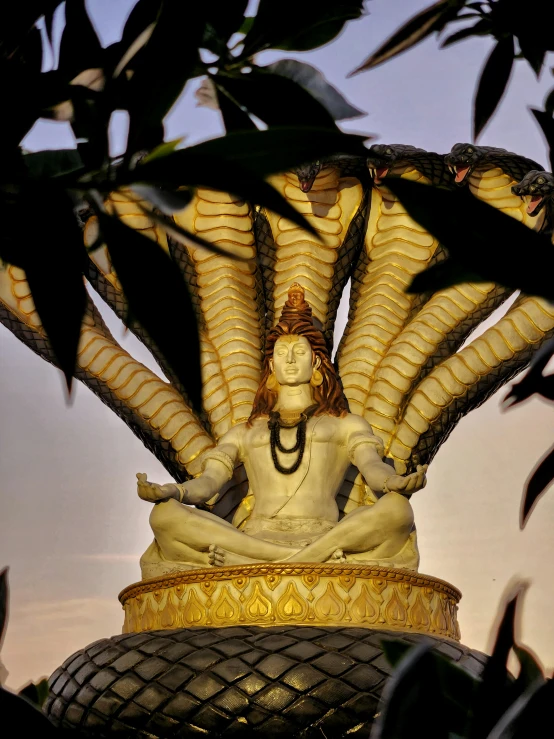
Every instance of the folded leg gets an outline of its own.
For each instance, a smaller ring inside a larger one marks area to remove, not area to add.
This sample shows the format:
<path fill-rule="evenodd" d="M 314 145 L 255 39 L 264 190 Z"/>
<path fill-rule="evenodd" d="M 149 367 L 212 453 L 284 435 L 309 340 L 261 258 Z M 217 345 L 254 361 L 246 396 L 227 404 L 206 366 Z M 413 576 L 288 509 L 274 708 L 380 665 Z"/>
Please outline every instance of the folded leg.
<path fill-rule="evenodd" d="M 314 542 L 286 559 L 285 561 L 310 562 L 326 562 L 338 549 L 345 553 L 372 552 L 372 559 L 381 559 L 393 556 L 402 549 L 408 539 L 413 523 L 413 512 L 410 504 L 405 497 L 396 493 L 388 493 L 378 500 L 374 505 L 361 507 L 348 514 L 330 531 L 324 534 Z"/>
<path fill-rule="evenodd" d="M 150 518 L 150 522 L 161 551 L 167 560 L 198 562 L 199 566 L 205 563 L 211 546 L 215 546 L 239 557 L 244 561 L 249 560 L 253 562 L 282 560 L 298 550 L 252 537 L 238 530 L 231 524 L 210 513 L 180 504 L 174 498 L 154 506 Z"/>

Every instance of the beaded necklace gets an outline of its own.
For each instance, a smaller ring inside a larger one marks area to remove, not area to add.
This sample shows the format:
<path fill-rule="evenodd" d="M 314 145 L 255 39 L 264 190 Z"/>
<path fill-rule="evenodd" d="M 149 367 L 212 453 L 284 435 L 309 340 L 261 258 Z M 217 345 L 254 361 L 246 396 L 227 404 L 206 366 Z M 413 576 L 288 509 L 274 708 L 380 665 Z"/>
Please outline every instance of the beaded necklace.
<path fill-rule="evenodd" d="M 268 421 L 268 427 L 270 431 L 270 445 L 273 462 L 276 470 L 282 474 L 293 474 L 301 465 L 305 449 L 306 437 L 306 427 L 308 419 L 312 416 L 318 406 L 316 405 L 311 406 L 302 413 L 288 418 L 282 418 L 280 413 L 277 411 L 270 412 L 270 417 Z M 296 440 L 294 446 L 289 448 L 284 447 L 281 441 L 280 434 L 280 428 L 296 428 Z M 297 457 L 291 467 L 283 467 L 279 461 L 277 454 L 277 449 L 284 454 L 290 454 L 297 453 Z"/>

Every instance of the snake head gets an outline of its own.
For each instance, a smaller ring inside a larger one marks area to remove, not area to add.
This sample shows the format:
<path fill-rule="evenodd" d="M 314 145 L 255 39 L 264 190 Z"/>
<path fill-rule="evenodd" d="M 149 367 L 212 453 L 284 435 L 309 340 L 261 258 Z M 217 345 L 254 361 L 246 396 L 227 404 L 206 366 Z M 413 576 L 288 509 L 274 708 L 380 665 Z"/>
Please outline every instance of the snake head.
<path fill-rule="evenodd" d="M 416 147 L 406 145 L 394 144 L 390 145 L 378 144 L 374 144 L 369 149 L 366 161 L 371 177 L 373 178 L 374 184 L 379 185 L 388 174 L 391 168 L 408 160 L 410 156 L 419 151 Z"/>
<path fill-rule="evenodd" d="M 530 216 L 537 216 L 549 198 L 554 197 L 554 175 L 549 172 L 533 170 L 526 174 L 524 178 L 518 183 L 512 187 L 512 192 L 521 197 L 530 196 L 527 206 L 526 211 Z"/>
<path fill-rule="evenodd" d="M 322 168 L 322 162 L 318 159 L 317 161 L 305 164 L 295 168 L 292 170 L 297 176 L 299 181 L 299 185 L 302 192 L 306 193 L 310 191 L 317 176 Z"/>
<path fill-rule="evenodd" d="M 458 143 L 453 146 L 450 153 L 445 156 L 445 162 L 454 175 L 456 184 L 463 185 L 474 170 L 484 159 L 488 153 L 487 148 L 465 143 Z"/>

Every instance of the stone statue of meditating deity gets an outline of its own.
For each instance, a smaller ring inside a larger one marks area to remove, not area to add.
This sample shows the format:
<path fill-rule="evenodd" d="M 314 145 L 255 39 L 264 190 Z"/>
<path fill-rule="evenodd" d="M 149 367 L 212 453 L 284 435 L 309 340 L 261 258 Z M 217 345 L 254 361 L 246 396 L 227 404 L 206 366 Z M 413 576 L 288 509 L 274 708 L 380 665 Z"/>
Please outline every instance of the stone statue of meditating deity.
<path fill-rule="evenodd" d="M 263 374 L 249 420 L 232 427 L 204 457 L 200 476 L 184 483 L 159 485 L 146 480 L 146 475 L 138 473 L 138 495 L 155 504 L 149 519 L 156 539 L 141 559 L 143 578 L 190 568 L 265 562 L 315 562 L 342 561 L 417 568 L 417 551 L 413 543 L 413 514 L 408 496 L 425 486 L 425 466 L 406 476 L 397 475 L 389 464 L 382 461 L 384 447 L 363 417 L 349 413 L 347 402 L 332 364 L 323 334 L 313 323 L 311 307 L 305 302 L 303 289 L 295 283 L 291 288 L 279 321 L 267 336 Z M 243 462 L 255 505 L 242 530 L 208 512 L 192 507 L 212 500 L 233 475 L 234 467 Z M 362 505 L 340 519 L 336 497 L 351 463 L 358 469 L 373 494 L 373 505 Z"/>

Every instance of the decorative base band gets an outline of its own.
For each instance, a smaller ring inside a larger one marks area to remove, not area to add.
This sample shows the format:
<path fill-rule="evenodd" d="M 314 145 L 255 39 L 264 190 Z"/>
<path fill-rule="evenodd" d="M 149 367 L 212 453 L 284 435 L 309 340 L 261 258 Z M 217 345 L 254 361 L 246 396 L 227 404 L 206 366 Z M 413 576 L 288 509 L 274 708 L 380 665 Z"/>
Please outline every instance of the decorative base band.
<path fill-rule="evenodd" d="M 124 633 L 166 629 L 205 627 L 224 627 L 242 625 L 271 626 L 305 625 L 314 626 L 350 626 L 431 634 L 459 641 L 460 633 L 457 621 L 457 606 L 462 594 L 445 581 L 405 570 L 361 565 L 335 564 L 260 564 L 192 570 L 154 578 L 130 585 L 122 591 L 119 597 L 125 612 Z"/>

